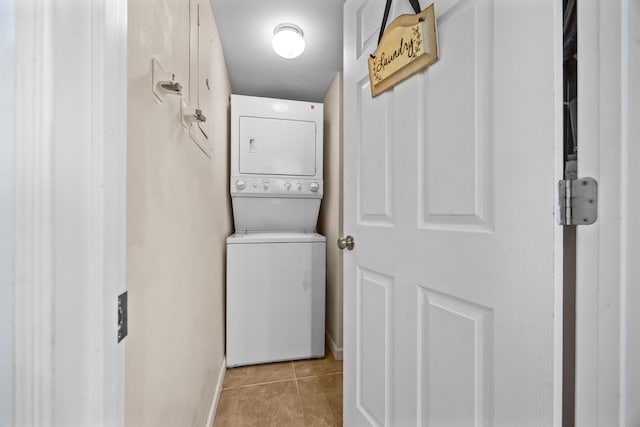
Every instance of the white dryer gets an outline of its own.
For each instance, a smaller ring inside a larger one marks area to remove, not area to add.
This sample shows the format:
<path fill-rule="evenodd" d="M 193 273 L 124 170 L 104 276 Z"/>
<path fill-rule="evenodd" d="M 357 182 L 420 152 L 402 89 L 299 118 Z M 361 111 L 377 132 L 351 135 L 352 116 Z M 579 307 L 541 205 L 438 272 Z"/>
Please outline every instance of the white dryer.
<path fill-rule="evenodd" d="M 320 357 L 324 355 L 325 271 L 325 238 L 315 232 L 323 188 L 322 174 L 323 104 L 231 95 L 231 163 L 230 190 L 233 207 L 235 234 L 227 238 L 227 363 L 229 367 L 275 361 Z"/>

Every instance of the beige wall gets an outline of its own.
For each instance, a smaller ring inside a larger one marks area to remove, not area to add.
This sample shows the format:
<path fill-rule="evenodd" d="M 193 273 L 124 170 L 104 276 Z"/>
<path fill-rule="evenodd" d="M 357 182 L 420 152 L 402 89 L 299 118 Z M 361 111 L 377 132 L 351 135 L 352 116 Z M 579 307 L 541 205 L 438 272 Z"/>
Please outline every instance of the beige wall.
<path fill-rule="evenodd" d="M 336 241 L 343 233 L 342 173 L 342 73 L 338 72 L 324 100 L 324 197 L 322 202 L 318 226 L 320 233 L 327 237 L 327 277 L 326 315 L 327 341 L 331 350 L 336 358 L 342 358 L 343 338 L 343 321 L 342 252 L 337 248 Z"/>
<path fill-rule="evenodd" d="M 126 425 L 132 427 L 205 426 L 224 358 L 224 240 L 232 230 L 230 202 L 227 196 L 228 178 L 228 101 L 230 87 L 216 27 L 208 0 L 201 0 L 201 28 L 211 45 L 209 61 L 199 62 L 211 64 L 210 92 L 200 96 L 212 96 L 210 110 L 205 112 L 214 154 L 210 160 L 187 136 L 180 123 L 178 96 L 168 96 L 163 104 L 156 101 L 151 90 L 151 57 L 158 58 L 166 70 L 172 71 L 183 85 L 185 94 L 189 93 L 189 0 L 129 0 L 128 83 L 127 248 L 127 285 L 129 296 L 129 335 L 126 339 L 125 404 Z"/>

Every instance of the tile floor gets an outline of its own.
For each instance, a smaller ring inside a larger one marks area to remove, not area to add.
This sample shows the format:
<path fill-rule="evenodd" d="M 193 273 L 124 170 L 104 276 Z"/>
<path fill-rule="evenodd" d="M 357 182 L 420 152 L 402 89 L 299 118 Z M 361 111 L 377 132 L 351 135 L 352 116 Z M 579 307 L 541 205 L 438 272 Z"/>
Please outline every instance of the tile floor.
<path fill-rule="evenodd" d="M 267 426 L 289 427 L 328 426 L 342 426 L 342 361 L 336 361 L 328 349 L 324 358 L 232 368 L 227 370 L 214 424 L 214 427 Z"/>

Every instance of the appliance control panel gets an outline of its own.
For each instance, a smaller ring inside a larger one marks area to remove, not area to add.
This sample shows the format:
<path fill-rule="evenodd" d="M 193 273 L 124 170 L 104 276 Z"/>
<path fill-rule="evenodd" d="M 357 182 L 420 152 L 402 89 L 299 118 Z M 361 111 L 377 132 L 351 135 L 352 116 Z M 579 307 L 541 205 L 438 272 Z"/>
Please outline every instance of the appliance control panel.
<path fill-rule="evenodd" d="M 244 176 L 240 177 L 231 177 L 230 182 L 230 192 L 232 195 L 255 196 L 259 197 L 272 196 L 299 197 L 314 198 L 321 198 L 323 193 L 323 181 L 314 179 L 286 178 L 250 178 Z"/>

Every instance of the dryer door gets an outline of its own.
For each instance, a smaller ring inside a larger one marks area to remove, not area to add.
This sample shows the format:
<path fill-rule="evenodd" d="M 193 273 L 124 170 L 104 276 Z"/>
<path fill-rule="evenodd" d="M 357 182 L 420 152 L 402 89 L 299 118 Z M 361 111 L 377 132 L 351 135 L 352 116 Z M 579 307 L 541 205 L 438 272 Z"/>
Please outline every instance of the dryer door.
<path fill-rule="evenodd" d="M 240 120 L 240 139 L 239 143 L 240 159 L 240 174 L 278 175 L 314 176 L 316 172 L 316 124 L 311 121 L 288 120 L 242 116 Z"/>

